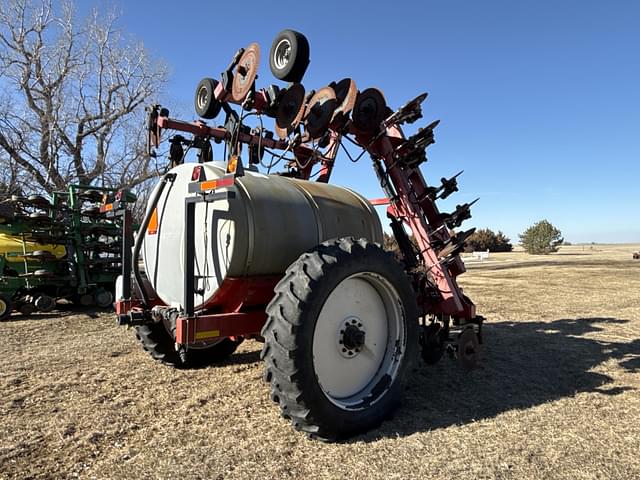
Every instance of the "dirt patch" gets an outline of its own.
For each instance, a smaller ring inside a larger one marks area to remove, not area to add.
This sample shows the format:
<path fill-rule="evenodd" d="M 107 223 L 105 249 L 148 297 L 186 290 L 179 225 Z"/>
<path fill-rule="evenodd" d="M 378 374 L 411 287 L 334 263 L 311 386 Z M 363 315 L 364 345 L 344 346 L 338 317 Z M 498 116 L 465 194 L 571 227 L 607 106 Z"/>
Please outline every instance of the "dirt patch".
<path fill-rule="evenodd" d="M 431 368 L 416 369 L 400 410 L 377 430 L 344 443 L 327 445 L 307 439 L 282 420 L 263 381 L 258 342 L 245 342 L 224 365 L 182 372 L 156 363 L 139 347 L 132 332 L 116 326 L 111 314 L 64 313 L 0 323 L 4 352 L 0 364 L 0 478 L 303 478 L 482 478 L 521 479 L 640 478 L 640 393 L 640 264 L 630 258 L 638 246 L 598 247 L 598 251 L 580 251 L 581 247 L 563 248 L 558 256 L 531 257 L 521 253 L 493 255 L 492 262 L 473 264 L 460 279 L 465 291 L 478 305 L 478 311 L 487 317 L 482 367 L 467 375 L 448 358 Z"/>

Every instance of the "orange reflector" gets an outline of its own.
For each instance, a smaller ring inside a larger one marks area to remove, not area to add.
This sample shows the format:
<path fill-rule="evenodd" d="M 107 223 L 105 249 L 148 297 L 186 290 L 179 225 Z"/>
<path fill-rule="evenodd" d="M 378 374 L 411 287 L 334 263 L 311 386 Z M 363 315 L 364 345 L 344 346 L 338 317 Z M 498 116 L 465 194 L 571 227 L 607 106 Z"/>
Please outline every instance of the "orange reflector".
<path fill-rule="evenodd" d="M 155 208 L 152 214 L 147 230 L 147 234 L 152 235 L 153 235 L 157 234 L 158 228 L 158 217 L 157 208 Z"/>
<path fill-rule="evenodd" d="M 237 168 L 238 160 L 238 156 L 236 155 L 232 155 L 229 159 L 227 168 L 227 172 L 230 173 L 235 173 Z"/>
<path fill-rule="evenodd" d="M 215 189 L 217 185 L 217 181 L 215 180 L 208 180 L 210 181 L 205 181 L 200 183 L 200 190 L 203 191 Z"/>
<path fill-rule="evenodd" d="M 231 186 L 234 184 L 234 180 L 235 178 L 233 174 L 229 174 L 219 179 L 200 182 L 198 185 L 199 191 L 203 192 Z"/>

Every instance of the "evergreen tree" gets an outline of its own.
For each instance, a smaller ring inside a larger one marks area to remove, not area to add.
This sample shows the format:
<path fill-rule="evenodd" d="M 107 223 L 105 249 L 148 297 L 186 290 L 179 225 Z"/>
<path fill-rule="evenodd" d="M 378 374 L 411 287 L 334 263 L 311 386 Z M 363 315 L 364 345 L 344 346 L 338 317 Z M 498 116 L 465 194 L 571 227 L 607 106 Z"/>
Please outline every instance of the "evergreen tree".
<path fill-rule="evenodd" d="M 563 243 L 563 239 L 561 235 L 562 232 L 545 219 L 536 223 L 532 226 L 526 229 L 523 233 L 519 235 L 521 244 L 527 253 L 534 254 L 546 254 L 558 251 L 558 246 Z"/>

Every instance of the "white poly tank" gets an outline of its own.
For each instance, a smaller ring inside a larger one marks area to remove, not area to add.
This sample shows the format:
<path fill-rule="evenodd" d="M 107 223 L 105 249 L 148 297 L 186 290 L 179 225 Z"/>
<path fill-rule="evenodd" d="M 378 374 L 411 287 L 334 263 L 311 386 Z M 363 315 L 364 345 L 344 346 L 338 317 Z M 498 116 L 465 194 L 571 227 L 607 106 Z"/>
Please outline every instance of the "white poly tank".
<path fill-rule="evenodd" d="M 326 184 L 246 171 L 244 176 L 235 178 L 235 185 L 227 190 L 235 191 L 235 198 L 197 204 L 195 210 L 195 258 L 196 289 L 204 292 L 193 297 L 196 309 L 208 304 L 226 277 L 251 277 L 269 275 L 281 275 L 301 254 L 326 240 L 348 236 L 363 237 L 372 242 L 382 243 L 382 228 L 375 209 L 364 197 L 348 189 Z M 143 252 L 146 275 L 159 298 L 166 304 L 183 303 L 184 263 L 185 197 L 197 195 L 187 192 L 193 170 L 198 165 L 190 163 L 178 166 L 170 171 L 177 175 L 173 183 L 168 182 L 157 204 L 158 229 L 150 229 L 145 236 Z M 226 171 L 217 161 L 201 164 L 208 181 L 222 177 Z"/>

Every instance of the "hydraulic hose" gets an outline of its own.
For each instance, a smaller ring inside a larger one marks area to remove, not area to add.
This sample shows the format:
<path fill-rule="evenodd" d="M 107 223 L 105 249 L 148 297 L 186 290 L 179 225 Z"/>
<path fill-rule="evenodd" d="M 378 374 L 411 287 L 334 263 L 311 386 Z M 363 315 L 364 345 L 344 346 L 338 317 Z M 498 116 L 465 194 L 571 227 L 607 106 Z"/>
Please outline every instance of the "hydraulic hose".
<path fill-rule="evenodd" d="M 141 293 L 144 308 L 148 308 L 149 304 L 149 295 L 145 288 L 138 264 L 138 259 L 143 242 L 146 235 L 146 232 L 152 216 L 166 185 L 169 181 L 173 182 L 176 177 L 176 173 L 166 173 L 162 178 L 159 186 L 150 200 L 146 213 L 137 235 L 132 256 L 132 269 L 134 273 L 134 279 Z"/>

